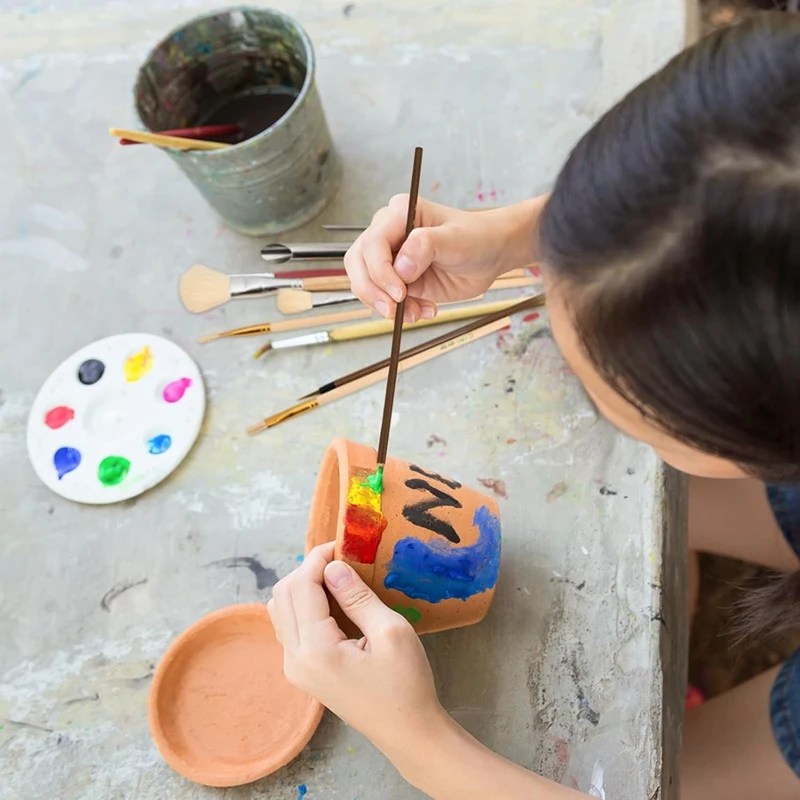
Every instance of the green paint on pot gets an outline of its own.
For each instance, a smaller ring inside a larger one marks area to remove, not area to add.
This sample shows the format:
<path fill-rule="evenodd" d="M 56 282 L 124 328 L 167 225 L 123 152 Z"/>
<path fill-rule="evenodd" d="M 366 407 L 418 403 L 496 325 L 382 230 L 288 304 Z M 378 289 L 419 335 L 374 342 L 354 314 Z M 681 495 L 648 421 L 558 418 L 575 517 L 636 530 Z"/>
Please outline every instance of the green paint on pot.
<path fill-rule="evenodd" d="M 423 615 L 416 609 L 412 607 L 407 607 L 397 604 L 390 607 L 396 612 L 400 614 L 408 620 L 413 625 L 419 622 Z"/>
<path fill-rule="evenodd" d="M 367 487 L 379 494 L 383 494 L 383 480 L 384 466 L 378 466 L 377 471 L 373 474 L 368 476 L 362 485 Z"/>
<path fill-rule="evenodd" d="M 120 456 L 108 456 L 101 461 L 98 468 L 98 478 L 103 485 L 108 486 L 112 486 L 117 485 L 122 482 L 127 475 L 130 469 L 130 461 Z"/>

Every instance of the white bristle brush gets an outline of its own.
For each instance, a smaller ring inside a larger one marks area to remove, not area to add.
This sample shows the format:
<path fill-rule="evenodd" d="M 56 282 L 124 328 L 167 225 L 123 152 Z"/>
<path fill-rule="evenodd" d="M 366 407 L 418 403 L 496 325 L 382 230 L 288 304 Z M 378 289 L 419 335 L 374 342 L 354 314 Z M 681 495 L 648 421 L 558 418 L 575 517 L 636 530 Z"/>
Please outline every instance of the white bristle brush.
<path fill-rule="evenodd" d="M 185 307 L 192 313 L 202 313 L 224 304 L 233 298 L 266 296 L 274 293 L 283 288 L 293 288 L 308 291 L 333 291 L 349 289 L 350 281 L 346 276 L 316 277 L 297 279 L 279 279 L 263 273 L 245 274 L 227 274 L 199 264 L 193 266 L 181 276 L 179 287 L 180 297 Z"/>

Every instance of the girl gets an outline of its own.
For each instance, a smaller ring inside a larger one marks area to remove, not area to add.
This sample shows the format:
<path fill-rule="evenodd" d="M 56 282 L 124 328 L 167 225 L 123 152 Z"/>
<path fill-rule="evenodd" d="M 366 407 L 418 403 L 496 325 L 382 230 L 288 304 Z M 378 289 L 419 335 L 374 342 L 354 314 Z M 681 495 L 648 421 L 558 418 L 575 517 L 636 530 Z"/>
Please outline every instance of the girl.
<path fill-rule="evenodd" d="M 549 196 L 476 215 L 420 201 L 415 230 L 401 248 L 408 198 L 393 197 L 344 259 L 356 295 L 386 317 L 407 292 L 407 318 L 434 317 L 437 303 L 474 297 L 506 269 L 541 261 L 553 338 L 600 412 L 623 432 L 652 445 L 667 463 L 690 475 L 690 548 L 731 556 L 786 572 L 785 588 L 799 601 L 800 537 L 800 19 L 778 13 L 715 33 L 684 52 L 609 111 L 575 147 Z M 407 621 L 381 604 L 346 564 L 332 560 L 332 545 L 315 549 L 297 571 L 278 583 L 269 609 L 285 652 L 286 676 L 372 740 L 412 784 L 434 798 L 522 797 L 537 800 L 565 800 L 582 796 L 492 754 L 460 728 L 439 705 L 425 651 Z M 800 652 L 788 662 L 687 714 L 682 779 L 684 800 L 798 800 L 800 786 Z M 347 640 L 331 617 L 325 587 L 364 633 L 362 641 Z M 796 618 L 800 605 L 783 611 Z"/>

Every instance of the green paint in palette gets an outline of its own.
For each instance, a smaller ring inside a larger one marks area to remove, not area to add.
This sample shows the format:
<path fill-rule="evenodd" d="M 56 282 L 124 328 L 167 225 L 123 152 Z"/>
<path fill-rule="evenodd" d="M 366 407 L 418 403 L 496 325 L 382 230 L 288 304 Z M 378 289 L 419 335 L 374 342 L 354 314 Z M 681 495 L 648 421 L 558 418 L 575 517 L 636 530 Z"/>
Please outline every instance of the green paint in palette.
<path fill-rule="evenodd" d="M 98 468 L 98 480 L 105 486 L 115 486 L 122 482 L 127 475 L 130 469 L 130 461 L 124 457 L 116 456 L 108 456 L 101 461 Z"/>

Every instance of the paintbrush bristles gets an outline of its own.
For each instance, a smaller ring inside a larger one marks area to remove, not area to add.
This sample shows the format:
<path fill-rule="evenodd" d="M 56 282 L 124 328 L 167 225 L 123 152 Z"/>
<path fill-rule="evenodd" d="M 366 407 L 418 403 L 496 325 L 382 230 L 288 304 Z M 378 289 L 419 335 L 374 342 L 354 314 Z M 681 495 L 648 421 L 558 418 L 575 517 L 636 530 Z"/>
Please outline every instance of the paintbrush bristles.
<path fill-rule="evenodd" d="M 192 313 L 202 313 L 226 303 L 230 298 L 230 276 L 200 264 L 193 266 L 182 275 L 179 286 L 180 297 L 185 307 Z"/>
<path fill-rule="evenodd" d="M 307 291 L 290 289 L 279 289 L 277 293 L 277 306 L 279 311 L 283 314 L 290 315 L 304 312 L 310 310 L 313 306 L 313 300 L 312 293 Z"/>

